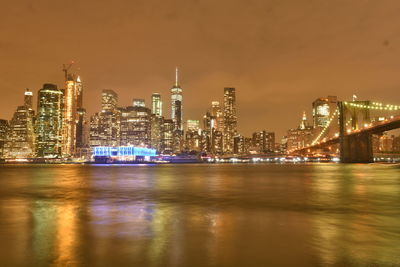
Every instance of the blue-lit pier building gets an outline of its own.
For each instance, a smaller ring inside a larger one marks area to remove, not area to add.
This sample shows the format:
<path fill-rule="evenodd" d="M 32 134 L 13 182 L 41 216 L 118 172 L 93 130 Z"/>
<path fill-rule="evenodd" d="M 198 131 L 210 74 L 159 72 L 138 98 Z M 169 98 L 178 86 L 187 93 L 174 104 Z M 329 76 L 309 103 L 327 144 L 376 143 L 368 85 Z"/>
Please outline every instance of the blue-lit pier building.
<path fill-rule="evenodd" d="M 102 146 L 98 147 L 93 147 L 93 157 L 96 162 L 106 163 L 119 162 L 151 162 L 156 155 L 156 150 L 151 148 L 129 146 L 107 147 Z"/>

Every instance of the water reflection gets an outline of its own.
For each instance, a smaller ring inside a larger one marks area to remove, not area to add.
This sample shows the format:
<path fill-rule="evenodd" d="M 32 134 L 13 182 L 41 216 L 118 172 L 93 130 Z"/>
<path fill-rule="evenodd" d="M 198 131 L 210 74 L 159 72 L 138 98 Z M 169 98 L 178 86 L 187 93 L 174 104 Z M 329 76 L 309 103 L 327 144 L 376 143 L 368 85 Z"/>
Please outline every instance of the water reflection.
<path fill-rule="evenodd" d="M 133 266 L 249 266 L 392 265 L 400 264 L 398 249 L 400 245 L 399 210 L 400 180 L 397 168 L 383 165 L 341 165 L 337 164 L 293 165 L 243 165 L 95 166 L 65 165 L 51 166 L 2 166 L 0 171 L 0 255 L 4 266 L 52 265 L 57 266 Z"/>

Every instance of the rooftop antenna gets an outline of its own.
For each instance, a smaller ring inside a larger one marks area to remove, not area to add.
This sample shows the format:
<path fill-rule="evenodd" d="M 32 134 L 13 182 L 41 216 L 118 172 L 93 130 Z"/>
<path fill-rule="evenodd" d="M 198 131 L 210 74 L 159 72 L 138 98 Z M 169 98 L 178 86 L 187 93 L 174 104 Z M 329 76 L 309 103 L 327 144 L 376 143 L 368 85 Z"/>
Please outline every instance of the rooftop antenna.
<path fill-rule="evenodd" d="M 179 86 L 178 79 L 178 67 L 176 67 L 176 73 L 175 86 L 178 87 Z"/>

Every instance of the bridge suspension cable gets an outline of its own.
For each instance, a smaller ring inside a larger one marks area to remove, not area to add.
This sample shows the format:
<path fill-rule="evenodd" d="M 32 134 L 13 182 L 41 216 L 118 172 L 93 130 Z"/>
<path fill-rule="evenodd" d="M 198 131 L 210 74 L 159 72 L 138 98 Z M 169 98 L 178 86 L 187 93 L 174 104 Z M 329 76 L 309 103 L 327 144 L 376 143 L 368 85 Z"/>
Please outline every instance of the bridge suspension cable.
<path fill-rule="evenodd" d="M 339 114 L 339 110 L 338 107 L 329 119 L 328 122 L 325 126 L 320 133 L 312 143 L 312 145 L 315 145 L 319 140 L 325 133 L 326 131 L 329 127 L 335 116 Z"/>
<path fill-rule="evenodd" d="M 372 103 L 372 105 L 359 104 L 350 102 L 344 102 L 344 104 L 353 107 L 358 108 L 362 108 L 376 110 L 391 110 L 389 111 L 396 110 L 394 111 L 400 110 L 400 106 L 399 105 L 395 105 L 387 104 L 385 105 L 381 103 L 375 102 Z"/>

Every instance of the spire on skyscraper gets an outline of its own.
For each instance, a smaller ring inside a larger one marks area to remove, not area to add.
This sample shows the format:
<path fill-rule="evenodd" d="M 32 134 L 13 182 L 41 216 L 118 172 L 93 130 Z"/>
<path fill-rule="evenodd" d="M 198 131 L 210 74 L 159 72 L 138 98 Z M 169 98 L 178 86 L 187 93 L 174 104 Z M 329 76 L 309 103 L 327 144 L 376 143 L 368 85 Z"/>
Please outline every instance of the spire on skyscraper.
<path fill-rule="evenodd" d="M 179 87 L 178 76 L 178 67 L 176 67 L 176 73 L 175 77 L 176 75 L 175 80 L 175 87 Z"/>

